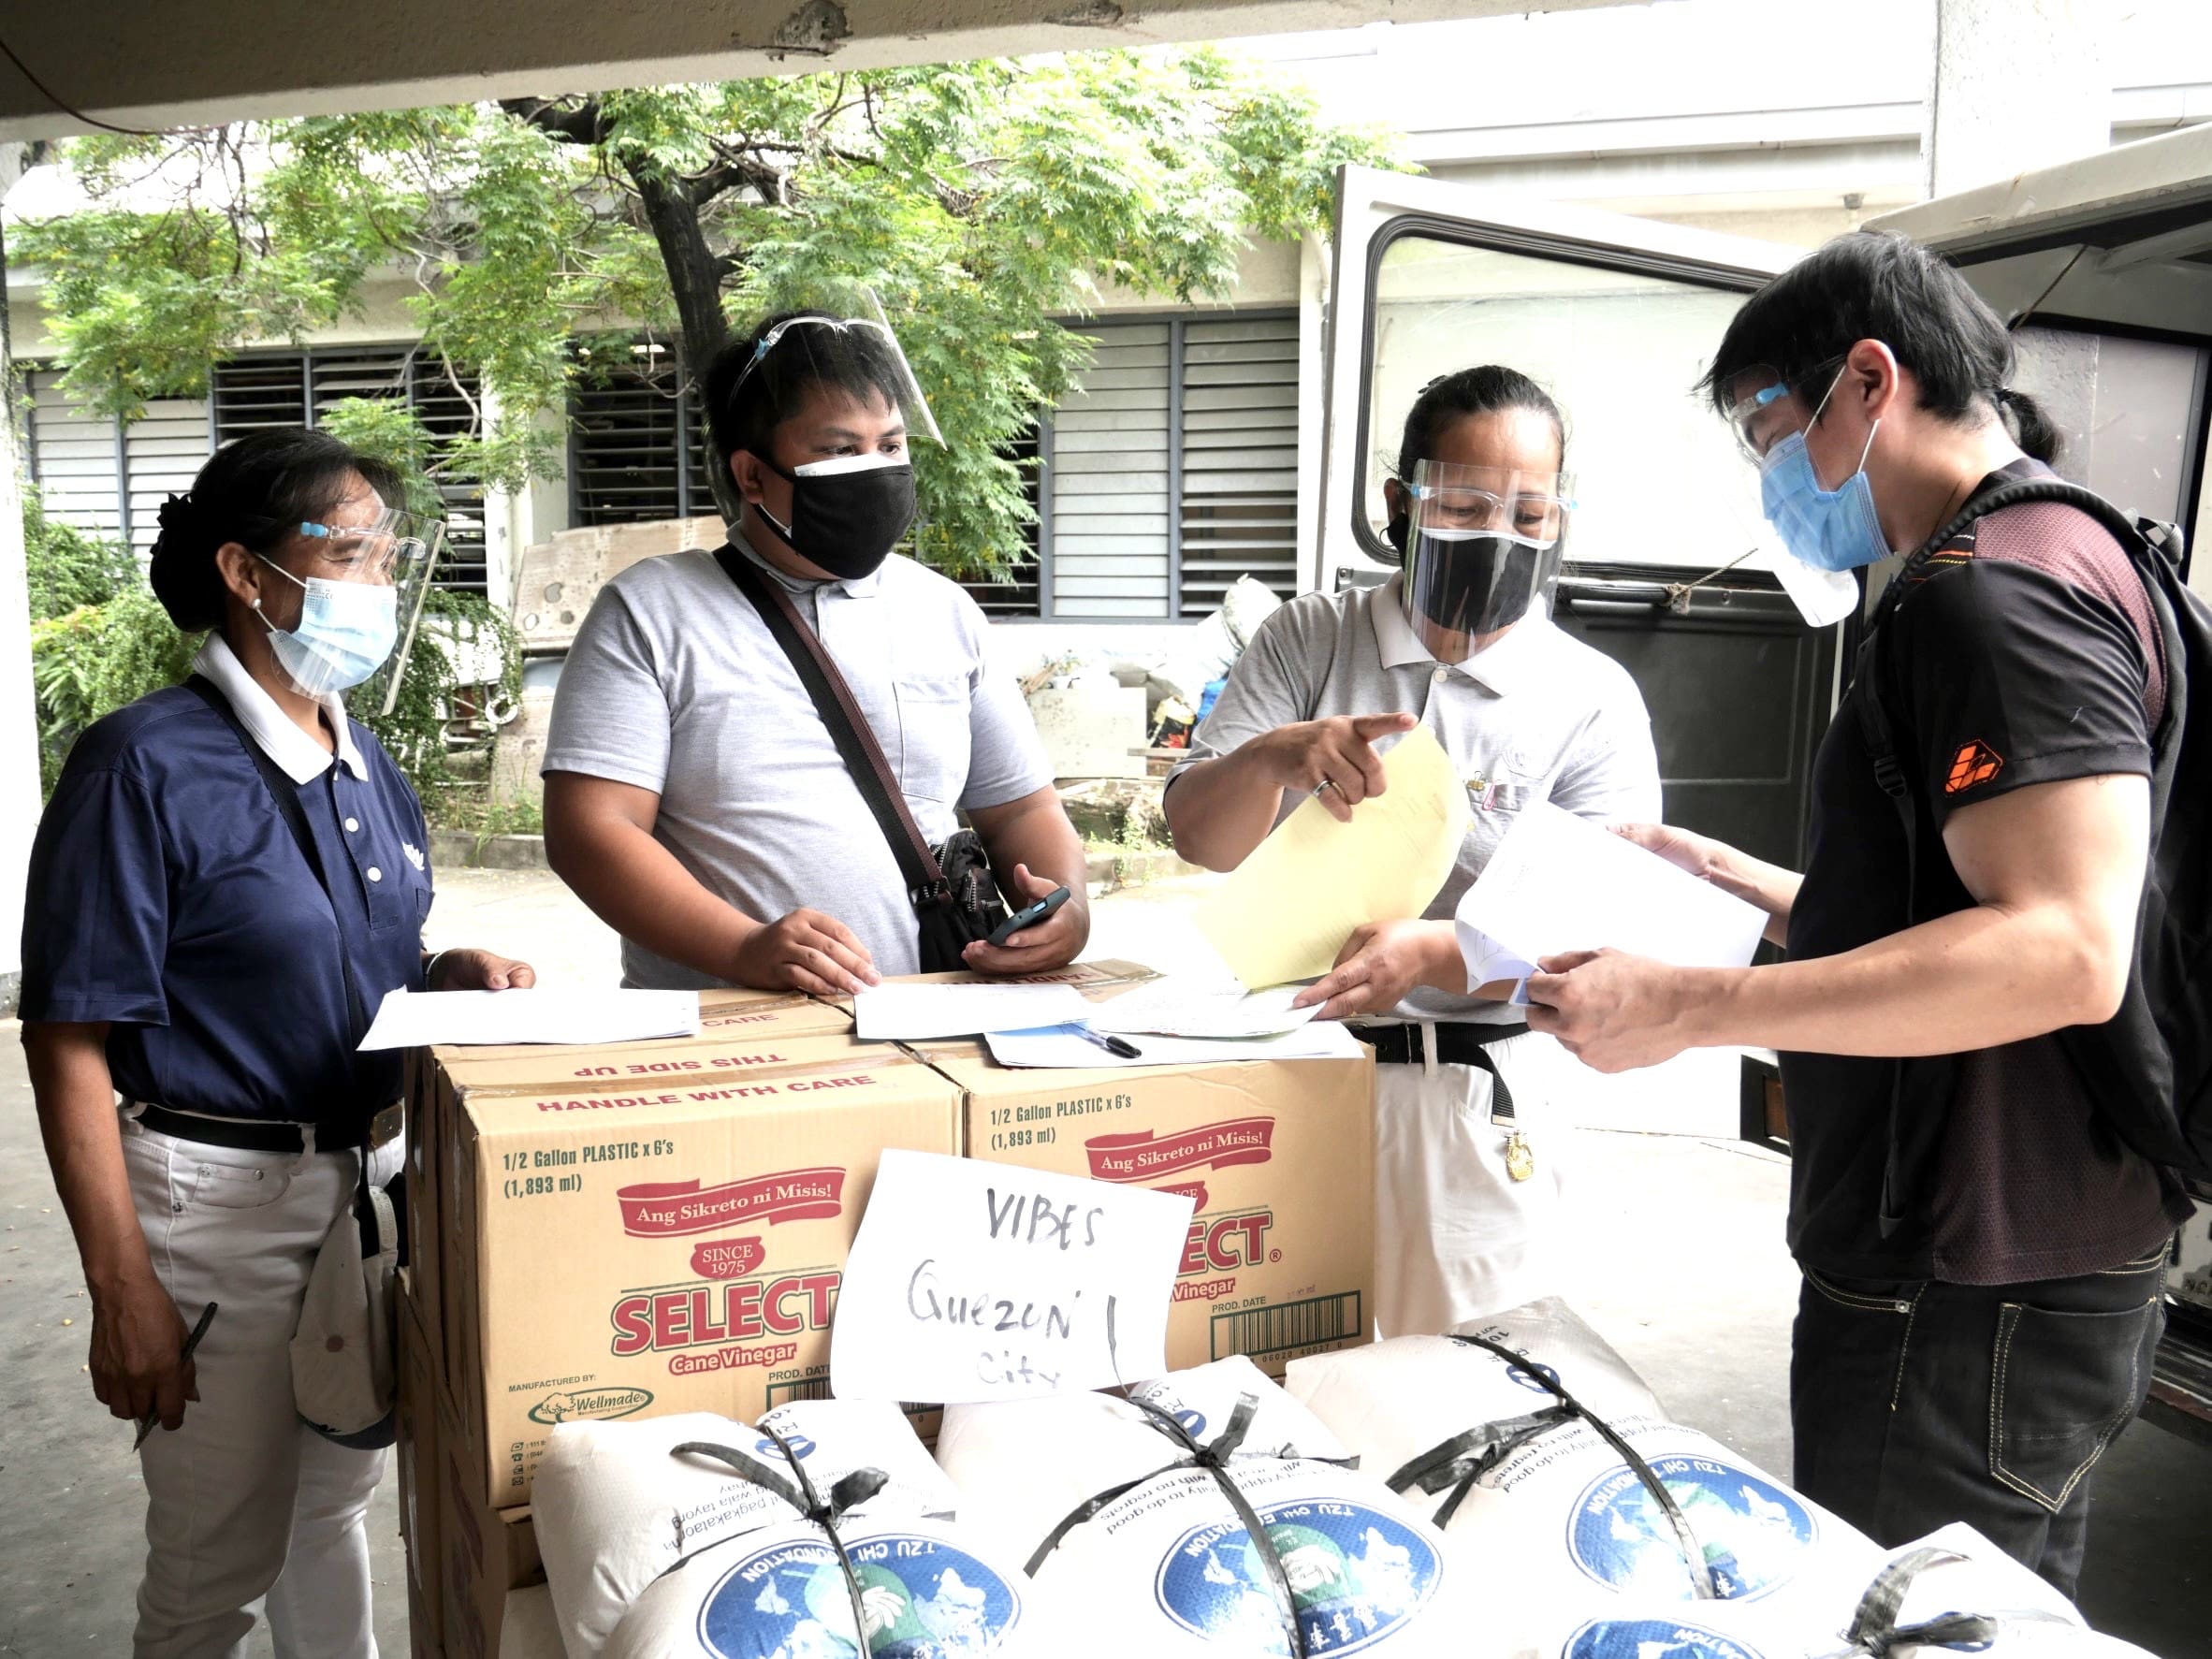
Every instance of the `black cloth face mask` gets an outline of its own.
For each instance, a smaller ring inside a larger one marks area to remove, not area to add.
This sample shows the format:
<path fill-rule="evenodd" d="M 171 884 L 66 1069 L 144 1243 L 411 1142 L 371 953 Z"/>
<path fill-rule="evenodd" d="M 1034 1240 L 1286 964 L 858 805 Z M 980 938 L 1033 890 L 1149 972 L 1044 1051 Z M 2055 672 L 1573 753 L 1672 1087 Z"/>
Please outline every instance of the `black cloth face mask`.
<path fill-rule="evenodd" d="M 1424 618 L 1438 629 L 1479 638 L 1520 621 L 1546 585 L 1552 549 L 1509 534 L 1465 532 L 1448 535 L 1421 531 L 1413 536 L 1404 584 L 1404 601 L 1411 624 Z"/>
<path fill-rule="evenodd" d="M 755 451 L 762 464 L 793 485 L 791 524 L 780 524 L 760 502 L 754 505 L 793 552 L 838 580 L 857 580 L 878 570 L 913 521 L 917 505 L 911 464 L 904 463 L 822 474 L 790 472 Z"/>

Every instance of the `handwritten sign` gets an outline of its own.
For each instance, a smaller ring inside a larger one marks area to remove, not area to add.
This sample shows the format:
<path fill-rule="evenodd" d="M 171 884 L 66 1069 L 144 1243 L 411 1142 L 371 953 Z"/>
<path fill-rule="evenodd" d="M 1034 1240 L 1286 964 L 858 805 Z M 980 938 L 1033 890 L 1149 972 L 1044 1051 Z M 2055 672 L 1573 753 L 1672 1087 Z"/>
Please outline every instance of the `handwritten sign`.
<path fill-rule="evenodd" d="M 1154 1377 L 1166 1371 L 1164 1343 L 1172 1284 L 1194 1209 L 1189 1195 L 1173 1195 L 965 1158 L 887 1149 L 844 1271 L 832 1336 L 832 1390 L 837 1397 L 974 1403 L 1089 1390 Z"/>

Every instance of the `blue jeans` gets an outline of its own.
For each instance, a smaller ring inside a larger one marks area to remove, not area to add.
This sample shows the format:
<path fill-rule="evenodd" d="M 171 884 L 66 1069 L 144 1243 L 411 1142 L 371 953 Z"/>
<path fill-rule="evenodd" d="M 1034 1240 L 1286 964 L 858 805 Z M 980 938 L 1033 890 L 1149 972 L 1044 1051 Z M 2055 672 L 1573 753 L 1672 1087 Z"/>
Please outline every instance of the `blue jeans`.
<path fill-rule="evenodd" d="M 1966 1521 L 2070 1597 L 2083 1562 L 2093 1466 L 2144 1402 L 2162 1326 L 2163 1250 L 2110 1271 L 2082 1276 L 1999 1287 L 1839 1278 L 1806 1267 L 1794 1332 L 1791 1380 L 1796 1486 L 1887 1548 L 1901 1546 L 1953 1521 Z"/>

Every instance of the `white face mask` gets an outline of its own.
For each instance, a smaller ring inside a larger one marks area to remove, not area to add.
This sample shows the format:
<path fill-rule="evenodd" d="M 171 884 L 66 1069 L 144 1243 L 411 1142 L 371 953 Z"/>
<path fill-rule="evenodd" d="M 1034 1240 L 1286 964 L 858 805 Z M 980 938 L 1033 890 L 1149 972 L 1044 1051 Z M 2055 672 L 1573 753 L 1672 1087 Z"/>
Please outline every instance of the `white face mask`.
<path fill-rule="evenodd" d="M 390 656 L 398 639 L 398 589 L 386 583 L 337 582 L 323 578 L 300 579 L 264 557 L 262 561 L 306 590 L 299 618 L 291 630 L 277 629 L 263 617 L 275 660 L 301 694 L 314 698 L 352 689 L 370 677 Z"/>

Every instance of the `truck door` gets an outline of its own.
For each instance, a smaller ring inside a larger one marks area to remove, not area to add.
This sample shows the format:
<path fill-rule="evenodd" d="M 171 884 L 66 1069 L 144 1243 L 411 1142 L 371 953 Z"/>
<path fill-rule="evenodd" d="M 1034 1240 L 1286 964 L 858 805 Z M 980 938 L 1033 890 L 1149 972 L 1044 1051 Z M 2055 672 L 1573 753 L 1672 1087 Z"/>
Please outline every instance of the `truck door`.
<path fill-rule="evenodd" d="M 1873 224 L 1900 231 L 1947 254 L 2013 328 L 2021 359 L 2015 383 L 2045 403 L 2064 435 L 2057 470 L 2134 512 L 2182 525 L 2193 548 L 2200 532 L 2212 532 L 2205 457 L 2212 370 L 2212 126 L 2198 125 L 1889 213 Z M 2198 591 L 2212 592 L 2212 560 L 2191 559 L 2188 572 Z"/>

